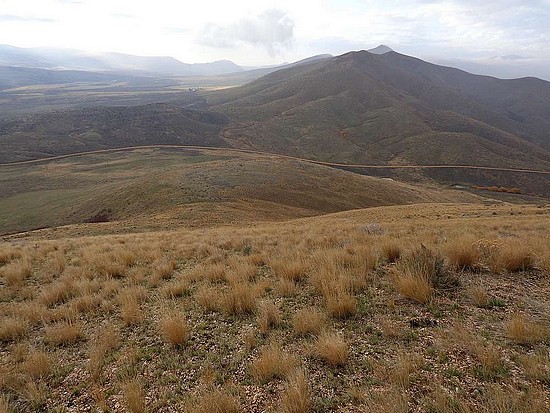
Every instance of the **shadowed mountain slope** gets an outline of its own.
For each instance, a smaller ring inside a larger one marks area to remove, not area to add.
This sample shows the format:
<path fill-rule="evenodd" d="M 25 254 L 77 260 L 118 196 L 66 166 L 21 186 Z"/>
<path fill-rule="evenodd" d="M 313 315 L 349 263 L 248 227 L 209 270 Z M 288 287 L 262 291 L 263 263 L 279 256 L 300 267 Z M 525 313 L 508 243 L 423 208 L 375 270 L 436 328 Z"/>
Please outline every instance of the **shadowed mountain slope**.
<path fill-rule="evenodd" d="M 143 106 L 123 107 L 102 107 L 50 112 L 10 120 L 0 121 L 0 142 L 4 150 L 0 154 L 0 163 L 39 158 L 57 155 L 111 148 L 156 144 L 219 146 L 227 145 L 218 136 L 223 127 L 227 124 L 226 118 L 221 114 L 203 111 L 196 111 L 169 104 L 152 104 Z"/>
<path fill-rule="evenodd" d="M 231 145 L 265 150 L 331 161 L 390 164 L 455 164 L 550 169 L 550 87 L 550 83 L 535 79 L 502 80 L 469 74 L 459 70 L 435 65 L 393 52 L 378 55 L 362 51 L 349 53 L 329 60 L 278 71 L 239 88 L 212 93 L 207 97 L 214 108 L 232 119 L 223 136 Z"/>

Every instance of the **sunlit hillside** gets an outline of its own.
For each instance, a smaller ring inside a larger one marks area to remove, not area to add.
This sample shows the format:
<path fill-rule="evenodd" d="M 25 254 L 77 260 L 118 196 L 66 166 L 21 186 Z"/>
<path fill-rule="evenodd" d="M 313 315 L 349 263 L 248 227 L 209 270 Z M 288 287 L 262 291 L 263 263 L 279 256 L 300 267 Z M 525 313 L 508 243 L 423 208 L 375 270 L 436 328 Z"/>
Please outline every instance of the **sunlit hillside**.
<path fill-rule="evenodd" d="M 276 223 L 241 224 L 110 236 L 88 236 L 97 224 L 78 225 L 79 237 L 70 228 L 6 237 L 0 245 L 0 411 L 260 412 L 272 411 L 296 413 L 329 411 L 350 412 L 546 412 L 550 407 L 550 237 L 550 209 L 546 207 L 479 204 L 430 204 L 373 208 Z"/>

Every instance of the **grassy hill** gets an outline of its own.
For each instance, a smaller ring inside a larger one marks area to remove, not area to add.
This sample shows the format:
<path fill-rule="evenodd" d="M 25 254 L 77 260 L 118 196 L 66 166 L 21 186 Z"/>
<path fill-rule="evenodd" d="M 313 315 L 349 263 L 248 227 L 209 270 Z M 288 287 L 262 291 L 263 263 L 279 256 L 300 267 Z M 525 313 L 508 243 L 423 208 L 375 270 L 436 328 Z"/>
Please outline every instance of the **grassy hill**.
<path fill-rule="evenodd" d="M 550 83 L 534 79 L 503 80 L 473 75 L 454 69 L 434 65 L 393 52 L 378 56 L 367 52 L 353 52 L 329 60 L 275 72 L 242 87 L 208 94 L 208 100 L 214 109 L 227 115 L 232 121 L 224 130 L 223 138 L 233 146 L 261 149 L 330 161 L 365 163 L 423 164 L 450 164 L 550 168 L 549 135 Z"/>
<path fill-rule="evenodd" d="M 89 236 L 98 224 L 79 225 L 80 236 L 63 237 L 64 229 L 7 237 L 0 244 L 0 403 L 2 411 L 126 410 L 130 412 L 251 413 L 270 411 L 284 413 L 351 412 L 544 413 L 550 409 L 550 327 L 548 316 L 550 309 L 550 209 L 530 206 L 438 204 L 372 208 L 276 223 L 239 224 L 121 235 Z"/>
<path fill-rule="evenodd" d="M 38 164 L 0 167 L 0 229 L 2 233 L 86 222 L 110 222 L 105 228 L 112 231 L 114 225 L 126 230 L 133 227 L 162 229 L 178 226 L 193 226 L 244 220 L 253 221 L 293 218 L 367 207 L 430 202 L 474 202 L 482 198 L 460 191 L 406 184 L 385 179 L 363 176 L 331 168 L 287 159 L 224 152 L 157 149 L 149 149 L 74 157 Z"/>

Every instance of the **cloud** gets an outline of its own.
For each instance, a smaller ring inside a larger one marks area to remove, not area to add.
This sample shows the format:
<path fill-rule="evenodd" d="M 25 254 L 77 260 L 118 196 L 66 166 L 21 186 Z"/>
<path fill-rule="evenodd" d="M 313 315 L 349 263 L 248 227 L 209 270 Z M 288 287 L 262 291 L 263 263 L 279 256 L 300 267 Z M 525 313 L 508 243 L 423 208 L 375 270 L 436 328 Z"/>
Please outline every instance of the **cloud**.
<path fill-rule="evenodd" d="M 14 15 L 4 14 L 0 14 L 0 21 L 5 22 L 30 22 L 49 23 L 57 21 L 55 19 L 45 18 L 41 18 L 29 17 Z"/>
<path fill-rule="evenodd" d="M 289 47 L 292 43 L 294 32 L 294 21 L 283 11 L 276 9 L 270 9 L 256 16 L 243 18 L 231 25 L 223 26 L 216 24 L 209 24 L 204 27 L 199 36 L 200 43 L 210 46 L 221 48 L 230 48 L 245 44 L 262 47 L 266 49 L 271 56 L 278 54 L 283 48 Z"/>

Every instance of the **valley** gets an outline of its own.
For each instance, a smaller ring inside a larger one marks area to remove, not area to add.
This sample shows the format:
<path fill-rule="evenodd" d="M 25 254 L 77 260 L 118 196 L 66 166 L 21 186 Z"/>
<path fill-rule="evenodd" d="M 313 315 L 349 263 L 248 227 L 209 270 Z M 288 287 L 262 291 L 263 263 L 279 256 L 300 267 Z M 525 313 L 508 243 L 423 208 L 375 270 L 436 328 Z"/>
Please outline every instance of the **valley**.
<path fill-rule="evenodd" d="M 42 68 L 32 67 L 40 53 L 18 63 L 32 66 L 0 70 L 0 412 L 173 412 L 226 413 L 253 412 L 308 413 L 318 412 L 541 413 L 550 410 L 550 83 L 532 78 L 501 80 L 439 66 L 382 47 L 338 56 L 322 55 L 278 67 L 244 69 L 226 61 L 191 66 L 168 58 L 141 58 L 115 54 L 67 60 L 80 67 L 59 71 L 51 60 Z"/>

